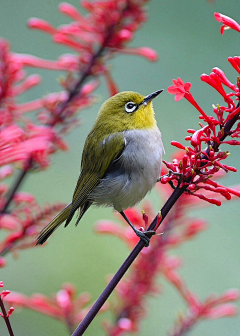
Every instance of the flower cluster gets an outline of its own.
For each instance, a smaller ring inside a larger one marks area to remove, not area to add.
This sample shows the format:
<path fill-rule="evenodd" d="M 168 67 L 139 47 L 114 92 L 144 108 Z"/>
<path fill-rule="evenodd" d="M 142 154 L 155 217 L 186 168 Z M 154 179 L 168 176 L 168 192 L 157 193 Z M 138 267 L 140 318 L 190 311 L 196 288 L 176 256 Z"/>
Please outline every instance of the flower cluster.
<path fill-rule="evenodd" d="M 40 207 L 33 195 L 29 193 L 23 192 L 16 192 L 13 199 L 13 204 L 14 208 L 10 214 L 5 214 L 0 217 L 0 229 L 4 229 L 8 233 L 4 239 L 0 243 L 0 255 L 3 257 L 0 257 L 0 267 L 3 267 L 7 264 L 3 256 L 10 252 L 10 251 L 15 254 L 20 250 L 30 248 L 35 246 L 35 238 L 40 229 L 44 226 L 50 221 L 52 217 L 62 209 L 64 205 L 60 203 L 53 205 L 47 205 L 43 207 Z"/>
<path fill-rule="evenodd" d="M 182 79 L 173 80 L 173 86 L 168 87 L 168 92 L 175 95 L 175 100 L 177 101 L 183 98 L 187 99 L 200 113 L 200 118 L 204 123 L 200 122 L 201 128 L 197 130 L 193 129 L 188 129 L 189 136 L 184 139 L 190 142 L 190 146 L 185 146 L 177 141 L 172 141 L 171 144 L 176 147 L 185 151 L 181 158 L 174 159 L 172 163 L 163 161 L 169 170 L 168 174 L 161 179 L 161 183 L 173 182 L 180 187 L 184 187 L 187 194 L 192 195 L 211 203 L 220 206 L 221 202 L 217 197 L 211 198 L 207 197 L 203 194 L 197 192 L 200 190 L 210 191 L 216 194 L 219 194 L 229 201 L 233 195 L 240 197 L 240 191 L 225 187 L 212 180 L 212 177 L 218 175 L 220 171 L 229 172 L 227 171 L 237 172 L 236 168 L 223 163 L 230 154 L 228 150 L 221 150 L 221 145 L 226 144 L 232 146 L 240 146 L 240 141 L 236 140 L 240 137 L 240 123 L 238 122 L 240 114 L 239 98 L 240 94 L 240 82 L 238 77 L 236 84 L 232 83 L 221 69 L 215 67 L 210 75 L 205 74 L 201 75 L 201 80 L 209 85 L 217 91 L 224 99 L 225 105 L 213 105 L 213 110 L 214 116 L 209 116 L 203 111 L 190 92 L 191 83 L 184 83 Z M 238 23 L 232 19 L 219 13 L 215 13 L 215 19 L 223 23 L 223 29 L 230 28 L 240 32 L 240 27 Z M 228 60 L 235 70 L 240 74 L 240 64 L 239 57 L 229 57 Z M 225 87 L 231 91 L 227 93 Z M 225 140 L 228 136 L 230 139 Z"/>
<path fill-rule="evenodd" d="M 232 302 L 239 300 L 239 291 L 235 289 L 231 289 L 219 296 L 211 295 L 204 300 L 204 302 L 200 302 L 195 296 L 193 301 L 190 293 L 186 293 L 190 296 L 186 297 L 184 287 L 182 287 L 182 280 L 178 277 L 172 282 L 182 295 L 187 300 L 191 299 L 191 303 L 185 315 L 180 315 L 173 329 L 169 334 L 169 336 L 179 336 L 183 335 L 187 332 L 198 322 L 202 320 L 211 320 L 220 318 L 225 317 L 233 317 L 238 314 L 238 310 L 236 306 Z"/>
<path fill-rule="evenodd" d="M 182 79 L 173 80 L 173 86 L 168 87 L 168 92 L 176 95 L 175 100 L 177 101 L 184 97 L 200 112 L 200 118 L 205 124 L 200 122 L 201 128 L 197 130 L 193 129 L 188 129 L 189 136 L 184 139 L 190 142 L 190 146 L 186 146 L 176 141 L 172 141 L 171 144 L 176 147 L 185 151 L 180 159 L 175 158 L 172 163 L 164 161 L 165 165 L 171 171 L 161 179 L 162 184 L 170 181 L 174 181 L 181 187 L 185 187 L 187 193 L 216 205 L 221 205 L 221 200 L 214 198 L 209 198 L 197 191 L 201 190 L 207 190 L 220 194 L 228 200 L 234 195 L 240 197 L 240 193 L 236 190 L 225 187 L 212 180 L 213 175 L 219 174 L 220 170 L 227 172 L 229 171 L 236 172 L 236 168 L 228 165 L 222 162 L 230 155 L 229 151 L 221 150 L 220 145 L 225 144 L 236 146 L 240 145 L 240 141 L 236 140 L 239 136 L 240 132 L 240 122 L 232 130 L 232 127 L 239 117 L 240 113 L 240 108 L 238 102 L 240 84 L 237 80 L 236 86 L 228 80 L 223 71 L 216 67 L 209 76 L 205 74 L 201 75 L 201 80 L 207 83 L 220 93 L 224 99 L 226 106 L 213 106 L 213 111 L 215 116 L 208 116 L 201 108 L 195 100 L 190 91 L 191 83 L 184 83 Z M 232 90 L 229 94 L 225 92 L 223 85 Z M 230 136 L 230 140 L 225 139 Z M 237 60 L 231 59 L 232 62 Z"/>
<path fill-rule="evenodd" d="M 139 29 L 146 20 L 146 14 L 144 6 L 148 0 L 133 1 L 131 0 L 118 0 L 96 1 L 94 3 L 85 0 L 81 2 L 81 5 L 88 14 L 84 17 L 77 8 L 68 3 L 61 3 L 58 10 L 73 20 L 68 24 L 62 25 L 56 28 L 49 23 L 41 19 L 35 18 L 30 19 L 28 23 L 29 27 L 40 30 L 51 35 L 53 42 L 64 45 L 78 54 L 64 54 L 55 62 L 50 62 L 46 60 L 41 60 L 33 59 L 32 64 L 57 69 L 69 70 L 69 75 L 62 84 L 66 87 L 70 89 L 70 95 L 78 96 L 82 94 L 81 89 L 77 95 L 76 88 L 78 90 L 84 81 L 85 77 L 92 76 L 97 77 L 102 74 L 106 80 L 111 95 L 117 93 L 118 89 L 111 76 L 107 61 L 117 53 L 121 53 L 140 56 L 144 57 L 150 61 L 156 61 L 158 57 L 157 53 L 150 48 L 146 47 L 133 48 L 126 45 L 133 39 L 135 31 Z M 75 78 L 79 71 L 83 76 L 80 80 Z"/>
<path fill-rule="evenodd" d="M 74 327 L 80 322 L 87 313 L 90 307 L 91 299 L 90 295 L 88 293 L 84 292 L 78 295 L 76 287 L 70 283 L 62 284 L 62 288 L 54 295 L 50 297 L 40 294 L 35 294 L 30 297 L 20 293 L 15 292 L 11 292 L 5 300 L 9 305 L 13 305 L 16 307 L 20 307 L 29 309 L 51 317 L 61 321 L 65 323 L 70 333 L 74 332 Z M 107 308 L 104 306 L 101 311 L 103 311 Z"/>
<path fill-rule="evenodd" d="M 56 28 L 47 22 L 41 19 L 35 18 L 30 19 L 28 24 L 30 28 L 38 29 L 51 35 L 54 42 L 62 44 L 72 49 L 78 53 L 77 55 L 65 55 L 59 59 L 55 66 L 64 65 L 74 71 L 83 70 L 92 60 L 92 55 L 96 53 L 96 48 L 104 46 L 103 55 L 108 58 L 117 52 L 142 56 L 151 61 L 156 61 L 158 56 L 155 51 L 147 47 L 133 48 L 129 48 L 125 45 L 133 39 L 135 33 L 146 20 L 146 13 L 143 7 L 148 0 L 132 1 L 127 0 L 95 1 L 94 3 L 85 0 L 81 2 L 82 7 L 88 14 L 84 17 L 77 8 L 70 4 L 62 2 L 59 6 L 59 11 L 72 19 L 71 23 Z M 101 58 L 94 60 L 95 66 L 90 70 L 93 75 L 105 73 L 106 67 Z"/>
<path fill-rule="evenodd" d="M 49 155 L 59 150 L 66 150 L 67 146 L 62 137 L 74 125 L 78 125 L 74 116 L 78 110 L 90 105 L 94 101 L 90 93 L 97 87 L 92 83 L 86 84 L 83 88 L 82 99 L 74 102 L 71 107 L 60 116 L 58 111 L 60 106 L 67 98 L 67 92 L 52 93 L 35 100 L 23 103 L 18 102 L 19 96 L 40 83 L 41 79 L 39 75 L 32 75 L 28 76 L 25 71 L 25 67 L 30 66 L 38 66 L 39 59 L 35 58 L 30 55 L 17 54 L 10 51 L 8 42 L 4 40 L 0 40 L 0 62 L 1 66 L 0 73 L 0 100 L 1 104 L 0 111 L 0 125 L 1 129 L 0 140 L 0 147 L 1 153 L 0 166 L 16 163 L 23 167 L 30 158 L 41 168 L 46 168 L 49 164 Z M 34 123 L 31 118 L 31 113 L 37 111 L 38 124 Z M 43 61 L 42 67 L 48 67 Z M 62 126 L 57 129 L 52 126 Z M 62 71 L 67 68 L 61 67 Z"/>

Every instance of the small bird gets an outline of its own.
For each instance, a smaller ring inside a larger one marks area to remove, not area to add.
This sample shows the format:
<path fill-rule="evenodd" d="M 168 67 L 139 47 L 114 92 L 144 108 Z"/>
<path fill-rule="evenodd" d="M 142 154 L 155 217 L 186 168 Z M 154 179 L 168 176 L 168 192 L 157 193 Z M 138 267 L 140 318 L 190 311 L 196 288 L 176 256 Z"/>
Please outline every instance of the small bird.
<path fill-rule="evenodd" d="M 113 96 L 104 102 L 93 127 L 86 139 L 82 155 L 80 175 L 71 202 L 38 234 L 36 245 L 43 244 L 56 229 L 65 221 L 65 228 L 70 222 L 77 209 L 79 211 L 76 226 L 88 208 L 92 205 L 112 207 L 121 214 L 134 231 L 144 242 L 145 246 L 149 245 L 149 238 L 147 234 L 135 228 L 125 215 L 124 210 L 135 205 L 142 200 L 149 191 L 153 188 L 160 176 L 162 160 L 164 149 L 160 131 L 156 123 L 152 100 L 160 94 L 164 90 L 159 90 L 146 96 L 130 91 L 121 92 Z"/>

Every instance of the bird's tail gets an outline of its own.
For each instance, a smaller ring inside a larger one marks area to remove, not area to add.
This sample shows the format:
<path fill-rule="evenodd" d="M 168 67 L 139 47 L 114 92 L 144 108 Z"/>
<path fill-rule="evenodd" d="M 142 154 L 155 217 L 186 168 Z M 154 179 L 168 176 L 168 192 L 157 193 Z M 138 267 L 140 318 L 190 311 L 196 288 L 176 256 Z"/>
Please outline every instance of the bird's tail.
<path fill-rule="evenodd" d="M 67 219 L 70 213 L 71 207 L 72 207 L 72 203 L 70 203 L 58 214 L 54 217 L 52 221 L 41 231 L 37 237 L 37 240 L 36 245 L 43 244 L 56 229 Z"/>

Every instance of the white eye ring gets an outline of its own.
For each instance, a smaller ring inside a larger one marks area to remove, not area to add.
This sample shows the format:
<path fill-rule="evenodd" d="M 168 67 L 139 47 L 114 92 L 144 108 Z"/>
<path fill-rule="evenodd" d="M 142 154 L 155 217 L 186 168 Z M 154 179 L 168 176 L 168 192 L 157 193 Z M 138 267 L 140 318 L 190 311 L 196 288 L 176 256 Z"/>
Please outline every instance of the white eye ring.
<path fill-rule="evenodd" d="M 137 108 L 137 104 L 133 102 L 129 102 L 125 104 L 125 110 L 127 113 L 131 113 L 135 111 Z"/>

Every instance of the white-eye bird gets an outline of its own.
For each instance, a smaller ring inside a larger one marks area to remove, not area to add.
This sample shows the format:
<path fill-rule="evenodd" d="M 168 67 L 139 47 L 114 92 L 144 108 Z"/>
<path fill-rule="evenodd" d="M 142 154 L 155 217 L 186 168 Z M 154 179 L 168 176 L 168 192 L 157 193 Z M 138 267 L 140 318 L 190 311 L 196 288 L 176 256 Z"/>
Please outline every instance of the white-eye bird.
<path fill-rule="evenodd" d="M 112 207 L 122 215 L 135 232 L 144 242 L 147 247 L 149 243 L 149 237 L 143 232 L 136 229 L 128 219 L 124 213 L 127 208 L 132 207 L 142 200 L 145 196 L 154 186 L 160 176 L 162 157 L 164 150 L 160 131 L 157 125 L 152 104 L 152 100 L 164 90 L 159 90 L 145 97 L 139 93 L 128 91 L 119 93 L 113 96 L 104 102 L 100 110 L 94 125 L 87 138 L 83 150 L 81 164 L 81 170 L 71 203 L 66 206 L 38 235 L 36 244 L 43 244 L 54 231 L 64 222 L 67 227 L 77 209 L 79 211 L 76 226 L 84 214 L 91 205 L 104 206 L 108 206 Z"/>

